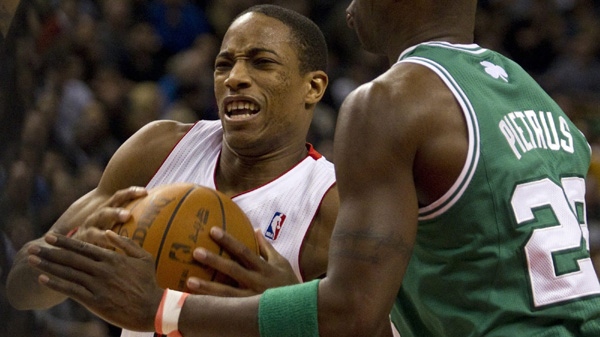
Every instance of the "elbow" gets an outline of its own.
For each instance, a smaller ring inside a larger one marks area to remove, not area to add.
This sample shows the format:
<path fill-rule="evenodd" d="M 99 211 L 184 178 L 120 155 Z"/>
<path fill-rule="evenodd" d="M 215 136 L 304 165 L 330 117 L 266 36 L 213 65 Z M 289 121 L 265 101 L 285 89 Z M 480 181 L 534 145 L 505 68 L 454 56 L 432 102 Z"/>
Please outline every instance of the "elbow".
<path fill-rule="evenodd" d="M 33 309 L 27 302 L 24 295 L 22 293 L 15 285 L 14 276 L 12 278 L 12 271 L 9 275 L 6 286 L 6 296 L 9 303 L 12 307 L 18 310 L 26 310 Z"/>
<path fill-rule="evenodd" d="M 18 281 L 18 271 L 15 271 L 14 268 L 10 272 L 7 279 L 6 290 L 6 296 L 9 303 L 12 307 L 18 310 L 26 310 L 37 309 L 29 298 L 31 296 L 25 291 L 23 286 L 21 286 L 23 282 Z"/>
<path fill-rule="evenodd" d="M 9 303 L 14 309 L 19 310 L 31 310 L 36 309 L 38 308 L 33 308 L 32 306 L 28 306 L 26 302 L 22 301 L 17 297 L 13 295 L 10 295 L 10 293 L 7 293 L 7 298 Z"/>
<path fill-rule="evenodd" d="M 33 274 L 31 271 L 27 270 L 28 266 L 19 265 L 15 264 L 8 275 L 6 287 L 6 296 L 9 303 L 12 307 L 18 310 L 36 310 L 47 309 L 63 301 L 66 297 L 49 289 L 45 288 L 37 283 L 37 274 Z"/>
<path fill-rule="evenodd" d="M 21 310 L 41 310 L 48 309 L 61 302 L 62 302 L 62 299 L 54 299 L 53 295 L 51 300 L 49 296 L 42 296 L 42 294 L 37 294 L 36 291 L 31 290 L 29 294 L 27 290 L 23 290 L 22 288 L 15 290 L 7 283 L 7 299 L 9 303 L 14 309 Z"/>

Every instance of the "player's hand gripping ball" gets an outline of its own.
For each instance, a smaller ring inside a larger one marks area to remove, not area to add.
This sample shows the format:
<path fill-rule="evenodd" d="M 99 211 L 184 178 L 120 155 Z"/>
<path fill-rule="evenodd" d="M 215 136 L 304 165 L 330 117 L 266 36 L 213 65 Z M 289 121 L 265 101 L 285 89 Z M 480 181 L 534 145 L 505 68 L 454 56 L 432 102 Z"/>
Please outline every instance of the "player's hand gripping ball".
<path fill-rule="evenodd" d="M 187 183 L 178 183 L 156 187 L 149 190 L 147 196 L 133 201 L 125 207 L 130 210 L 132 215 L 128 222 L 115 226 L 114 231 L 133 240 L 154 256 L 157 280 L 160 287 L 186 291 L 186 279 L 191 276 L 236 286 L 236 282 L 227 276 L 202 265 L 192 258 L 192 251 L 199 246 L 227 258 L 232 258 L 209 237 L 209 229 L 217 225 L 249 247 L 251 251 L 259 255 L 259 250 L 251 223 L 243 211 L 225 194 L 209 188 Z"/>

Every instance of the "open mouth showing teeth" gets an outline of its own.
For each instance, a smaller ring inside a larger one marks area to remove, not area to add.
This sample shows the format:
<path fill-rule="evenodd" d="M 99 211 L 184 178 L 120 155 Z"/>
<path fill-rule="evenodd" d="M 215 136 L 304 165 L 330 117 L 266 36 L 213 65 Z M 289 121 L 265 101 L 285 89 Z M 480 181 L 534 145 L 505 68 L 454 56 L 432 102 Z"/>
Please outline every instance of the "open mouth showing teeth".
<path fill-rule="evenodd" d="M 259 112 L 259 107 L 255 103 L 247 101 L 237 101 L 226 104 L 226 112 L 228 117 L 234 119 L 242 119 L 250 116 L 255 114 Z"/>

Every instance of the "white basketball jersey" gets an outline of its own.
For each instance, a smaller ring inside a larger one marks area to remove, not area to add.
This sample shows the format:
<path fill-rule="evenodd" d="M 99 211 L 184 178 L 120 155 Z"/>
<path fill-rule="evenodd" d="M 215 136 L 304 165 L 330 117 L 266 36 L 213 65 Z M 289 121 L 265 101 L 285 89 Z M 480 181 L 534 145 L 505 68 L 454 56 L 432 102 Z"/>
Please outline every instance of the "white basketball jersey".
<path fill-rule="evenodd" d="M 283 174 L 267 184 L 231 197 L 247 215 L 255 228 L 259 228 L 277 251 L 289 261 L 298 278 L 303 280 L 299 262 L 300 253 L 305 236 L 319 208 L 325 194 L 335 183 L 334 166 L 316 151 L 309 145 L 309 155 L 303 160 Z M 221 151 L 223 134 L 220 120 L 214 121 L 198 121 L 177 144 L 148 184 L 147 188 L 178 182 L 189 182 L 216 189 L 215 172 Z M 121 337 L 151 337 L 154 333 L 142 333 L 123 330 Z"/>

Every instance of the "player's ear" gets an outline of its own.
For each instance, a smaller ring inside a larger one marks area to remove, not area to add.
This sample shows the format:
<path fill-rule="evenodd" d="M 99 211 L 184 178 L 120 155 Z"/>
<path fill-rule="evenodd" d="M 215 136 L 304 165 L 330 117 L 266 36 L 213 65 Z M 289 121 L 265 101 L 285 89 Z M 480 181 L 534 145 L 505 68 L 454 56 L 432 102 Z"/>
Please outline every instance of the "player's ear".
<path fill-rule="evenodd" d="M 308 105 L 313 105 L 319 102 L 322 98 L 324 94 L 328 84 L 328 75 L 323 71 L 319 70 L 310 72 L 306 75 L 307 77 L 307 86 L 308 90 L 305 97 L 305 103 Z"/>

